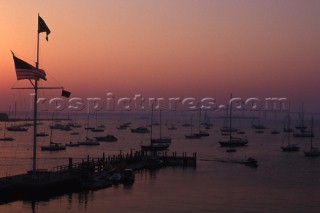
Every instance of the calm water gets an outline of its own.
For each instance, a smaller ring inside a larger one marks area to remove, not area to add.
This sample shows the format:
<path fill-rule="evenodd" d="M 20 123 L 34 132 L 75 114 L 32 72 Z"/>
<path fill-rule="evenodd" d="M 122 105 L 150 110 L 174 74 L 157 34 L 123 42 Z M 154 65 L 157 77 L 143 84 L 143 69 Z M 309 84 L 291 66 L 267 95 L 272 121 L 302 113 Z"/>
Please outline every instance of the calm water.
<path fill-rule="evenodd" d="M 170 131 L 163 125 L 164 135 L 171 136 L 173 141 L 170 147 L 169 154 L 174 151 L 180 153 L 185 152 L 189 155 L 197 151 L 198 159 L 197 168 L 164 168 L 154 172 L 143 171 L 136 174 L 136 181 L 130 188 L 122 185 L 87 193 L 75 193 L 53 198 L 49 201 L 33 202 L 14 202 L 0 206 L 0 213 L 13 212 L 150 212 L 282 212 L 319 212 L 320 180 L 320 158 L 312 159 L 304 157 L 303 152 L 291 153 L 282 153 L 280 148 L 286 135 L 282 132 L 278 135 L 273 135 L 269 132 L 274 129 L 282 130 L 282 122 L 269 121 L 265 124 L 269 128 L 263 133 L 256 133 L 251 127 L 251 121 L 247 120 L 234 121 L 236 127 L 246 132 L 249 142 L 248 147 L 239 148 L 236 153 L 226 153 L 217 142 L 221 137 L 219 129 L 224 122 L 220 120 L 214 120 L 214 127 L 209 130 L 211 136 L 198 140 L 184 140 L 184 134 L 190 133 L 190 127 L 181 127 L 181 123 L 176 123 L 178 130 Z M 38 168 L 51 168 L 57 165 L 67 164 L 67 157 L 73 157 L 76 161 L 89 155 L 93 157 L 101 157 L 103 152 L 107 155 L 117 154 L 121 151 L 126 152 L 139 149 L 141 143 L 147 143 L 149 135 L 132 134 L 129 129 L 120 131 L 115 128 L 119 123 L 117 118 L 112 118 L 104 121 L 107 131 L 95 135 L 113 134 L 118 137 L 119 141 L 114 143 L 103 143 L 98 147 L 77 147 L 54 153 L 38 151 Z M 1 169 L 0 176 L 11 175 L 24 172 L 31 168 L 32 144 L 32 127 L 26 133 L 7 133 L 7 136 L 13 136 L 16 140 L 12 142 L 0 142 L 0 163 Z M 83 130 L 80 136 L 73 136 L 68 132 L 54 130 L 53 141 L 62 142 L 76 141 L 86 135 Z M 259 162 L 259 167 L 255 169 L 238 164 L 218 162 L 221 160 L 235 159 L 242 160 L 249 156 L 256 158 Z M 309 139 L 298 139 L 292 137 L 292 142 L 299 144 L 302 150 L 309 148 Z M 132 128 L 147 124 L 149 120 L 132 119 Z M 50 143 L 48 138 L 39 138 L 39 146 Z M 47 124 L 39 127 L 39 131 L 49 131 Z M 154 135 L 159 135 L 159 127 L 154 126 Z M 316 146 L 320 146 L 317 135 L 314 140 Z M 94 135 L 89 132 L 89 137 Z M 314 128 L 318 130 L 318 125 Z M 81 128 L 76 130 L 81 132 Z"/>

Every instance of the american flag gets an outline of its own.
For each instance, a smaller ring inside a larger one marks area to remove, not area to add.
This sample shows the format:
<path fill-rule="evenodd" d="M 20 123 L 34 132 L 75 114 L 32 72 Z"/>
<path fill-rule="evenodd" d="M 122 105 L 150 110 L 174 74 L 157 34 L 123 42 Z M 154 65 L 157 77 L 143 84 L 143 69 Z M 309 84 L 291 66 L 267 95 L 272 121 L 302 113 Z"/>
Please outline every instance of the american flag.
<path fill-rule="evenodd" d="M 40 69 L 37 70 L 37 69 L 28 63 L 18 58 L 13 54 L 13 57 L 15 65 L 17 80 L 30 79 L 39 80 L 40 78 L 44 80 L 48 80 L 46 78 L 46 74 L 44 70 Z"/>

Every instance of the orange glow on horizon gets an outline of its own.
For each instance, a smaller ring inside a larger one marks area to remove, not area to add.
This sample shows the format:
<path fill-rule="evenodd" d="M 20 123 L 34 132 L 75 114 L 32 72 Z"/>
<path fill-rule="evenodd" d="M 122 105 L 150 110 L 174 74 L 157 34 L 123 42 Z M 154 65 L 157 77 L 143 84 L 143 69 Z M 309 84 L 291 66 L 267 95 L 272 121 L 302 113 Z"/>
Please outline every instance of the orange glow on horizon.
<path fill-rule="evenodd" d="M 37 14 L 39 13 L 51 30 L 48 43 L 43 32 L 40 36 L 40 64 L 48 74 L 48 85 L 64 86 L 79 96 L 101 95 L 112 92 L 120 96 L 127 96 L 137 93 L 148 96 L 169 97 L 173 96 L 226 97 L 231 92 L 244 96 L 286 96 L 295 98 L 297 102 L 303 101 L 310 102 L 316 109 L 320 102 L 315 92 L 320 89 L 318 82 L 320 45 L 319 41 L 320 31 L 318 26 L 320 3 L 315 1 L 307 2 L 291 1 L 245 2 L 233 1 L 224 2 L 218 1 L 203 1 L 195 3 L 194 1 L 168 1 L 154 2 L 136 1 L 132 2 L 102 1 L 92 2 L 78 1 L 76 6 L 70 2 L 41 2 L 34 0 L 32 4 L 12 2 L 2 3 L 2 10 L 0 22 L 3 31 L 0 42 L 1 70 L 1 97 L 9 98 L 11 85 L 16 83 L 13 63 L 10 50 L 32 63 L 36 60 L 36 42 Z M 7 109 L 7 104 L 1 103 L 0 109 Z"/>

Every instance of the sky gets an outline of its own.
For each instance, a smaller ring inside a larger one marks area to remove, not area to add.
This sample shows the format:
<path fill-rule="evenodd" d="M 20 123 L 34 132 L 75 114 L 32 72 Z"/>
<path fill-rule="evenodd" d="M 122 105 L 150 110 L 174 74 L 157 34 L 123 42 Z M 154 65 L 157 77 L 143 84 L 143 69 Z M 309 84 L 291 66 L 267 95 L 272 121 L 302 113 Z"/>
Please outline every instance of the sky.
<path fill-rule="evenodd" d="M 318 112 L 320 108 L 319 82 L 320 58 L 320 0 L 270 0 L 266 1 L 246 0 L 123 0 L 97 0 L 93 1 L 81 0 L 60 1 L 38 0 L 0 0 L 0 111 L 7 111 L 16 101 L 21 109 L 29 99 L 29 91 L 12 90 L 11 87 L 28 85 L 28 81 L 17 81 L 11 51 L 29 63 L 34 64 L 36 60 L 37 22 L 37 13 L 43 18 L 51 31 L 48 43 L 44 33 L 40 34 L 40 66 L 47 72 L 48 82 L 40 82 L 45 86 L 62 86 L 72 92 L 72 97 L 105 97 L 109 92 L 118 98 L 129 97 L 140 94 L 144 97 L 178 97 L 182 98 L 191 97 L 198 99 L 208 97 L 215 98 L 218 103 L 223 103 L 232 94 L 245 100 L 254 97 L 264 100 L 269 97 L 281 97 L 289 99 L 293 110 L 297 110 L 303 102 L 307 111 Z M 41 95 L 59 96 L 59 91 L 42 91 Z"/>

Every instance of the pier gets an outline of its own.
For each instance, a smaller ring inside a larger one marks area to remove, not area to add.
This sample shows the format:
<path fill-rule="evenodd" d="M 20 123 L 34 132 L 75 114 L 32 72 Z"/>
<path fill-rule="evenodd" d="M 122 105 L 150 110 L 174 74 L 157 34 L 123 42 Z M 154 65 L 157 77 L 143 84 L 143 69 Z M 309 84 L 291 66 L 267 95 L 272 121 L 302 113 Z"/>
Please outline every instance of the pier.
<path fill-rule="evenodd" d="M 67 165 L 62 165 L 54 167 L 51 171 L 54 172 L 64 172 L 72 170 L 81 170 L 93 172 L 98 172 L 105 171 L 112 168 L 115 169 L 121 169 L 128 168 L 133 170 L 137 170 L 148 169 L 153 166 L 155 166 L 155 163 L 161 164 L 161 166 L 173 166 L 192 167 L 196 167 L 197 163 L 197 157 L 196 153 L 193 153 L 192 156 L 187 156 L 187 153 L 176 154 L 178 153 L 173 151 L 171 155 L 166 152 L 159 152 L 137 151 L 135 152 L 131 151 L 128 153 L 123 153 L 120 151 L 119 155 L 111 155 L 107 156 L 103 153 L 101 158 L 95 158 L 88 155 L 86 159 L 83 159 L 79 162 L 74 163 L 72 158 L 69 158 L 69 161 Z"/>
<path fill-rule="evenodd" d="M 163 167 L 172 166 L 190 167 L 195 168 L 197 164 L 197 156 L 194 152 L 191 157 L 184 153 L 178 155 L 176 151 L 170 154 L 166 152 L 131 151 L 128 153 L 121 152 L 117 155 L 111 155 L 107 156 L 103 153 L 101 158 L 96 158 L 88 156 L 75 163 L 73 158 L 68 158 L 68 164 L 54 167 L 50 170 L 43 169 L 34 171 L 30 171 L 24 174 L 4 177 L 0 178 L 0 203 L 6 203 L 18 200 L 38 200 L 67 193 L 86 190 L 96 190 L 109 187 L 116 184 L 134 184 L 134 171 L 151 170 L 159 169 Z"/>

